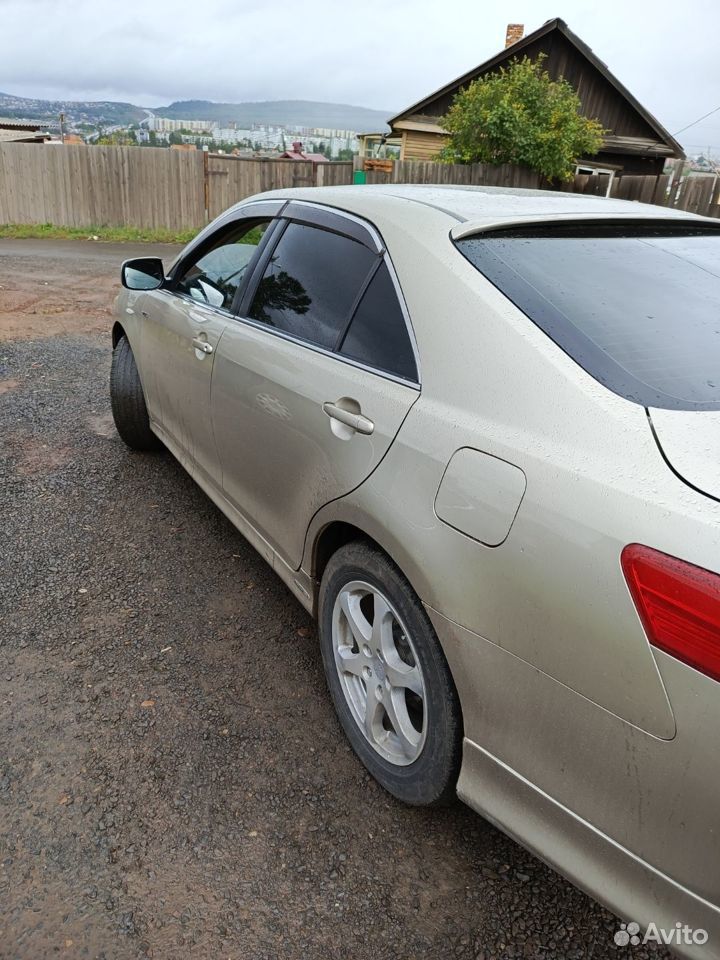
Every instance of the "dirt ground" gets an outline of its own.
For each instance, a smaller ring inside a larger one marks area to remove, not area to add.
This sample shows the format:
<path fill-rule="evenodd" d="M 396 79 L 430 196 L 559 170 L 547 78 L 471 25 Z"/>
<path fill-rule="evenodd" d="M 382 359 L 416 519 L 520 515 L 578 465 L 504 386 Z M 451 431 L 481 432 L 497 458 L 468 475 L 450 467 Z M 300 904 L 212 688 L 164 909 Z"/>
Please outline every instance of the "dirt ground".
<path fill-rule="evenodd" d="M 28 339 L 74 333 L 95 333 L 107 330 L 113 299 L 120 286 L 119 267 L 122 260 L 135 256 L 147 255 L 147 245 L 106 243 L 91 241 L 21 241 L 0 239 L 0 340 Z M 180 248 L 167 245 L 161 245 L 153 249 L 169 263 Z"/>
<path fill-rule="evenodd" d="M 271 571 L 169 456 L 130 453 L 114 433 L 107 394 L 110 306 L 121 260 L 136 249 L 97 243 L 2 241 L 0 245 L 0 541 L 2 549 L 0 680 L 0 959 L 33 960 L 47 958 L 249 960 L 434 960 L 662 958 L 664 953 L 614 946 L 617 919 L 461 804 L 437 813 L 403 807 L 371 781 L 344 741 L 326 693 L 314 625 Z"/>

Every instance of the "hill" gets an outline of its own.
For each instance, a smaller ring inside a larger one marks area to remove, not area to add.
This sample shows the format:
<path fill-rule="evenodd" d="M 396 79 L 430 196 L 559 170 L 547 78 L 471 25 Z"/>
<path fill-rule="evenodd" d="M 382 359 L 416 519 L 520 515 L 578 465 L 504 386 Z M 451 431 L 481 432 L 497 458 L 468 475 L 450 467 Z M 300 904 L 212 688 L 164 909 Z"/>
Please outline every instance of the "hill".
<path fill-rule="evenodd" d="M 241 126 L 256 124 L 316 127 L 368 132 L 387 131 L 386 119 L 392 114 L 392 110 L 382 111 L 351 105 L 299 100 L 222 103 L 203 100 L 189 100 L 151 108 L 155 115 L 172 119 L 211 120 L 221 125 L 234 122 Z M 55 101 L 26 98 L 0 92 L 0 116 L 57 123 L 58 115 L 63 112 L 70 123 L 83 123 L 110 125 L 125 125 L 138 122 L 147 117 L 148 110 L 129 103 L 109 101 Z"/>
<path fill-rule="evenodd" d="M 230 103 L 221 103 L 199 100 L 173 102 L 167 106 L 153 108 L 153 112 L 158 116 L 176 119 L 211 120 L 220 123 L 235 122 L 242 126 L 249 126 L 255 123 L 278 125 L 330 128 L 366 132 L 377 132 L 387 130 L 387 118 L 393 114 L 392 110 L 382 111 L 351 105 L 301 100 L 288 100 Z"/>
<path fill-rule="evenodd" d="M 94 124 L 101 123 L 105 125 L 126 125 L 134 122 L 138 122 L 147 116 L 146 110 L 128 103 L 109 101 L 54 101 L 21 97 L 0 92 L 0 117 L 45 121 L 56 124 L 61 111 L 65 114 L 69 121 L 77 123 L 85 122 Z"/>

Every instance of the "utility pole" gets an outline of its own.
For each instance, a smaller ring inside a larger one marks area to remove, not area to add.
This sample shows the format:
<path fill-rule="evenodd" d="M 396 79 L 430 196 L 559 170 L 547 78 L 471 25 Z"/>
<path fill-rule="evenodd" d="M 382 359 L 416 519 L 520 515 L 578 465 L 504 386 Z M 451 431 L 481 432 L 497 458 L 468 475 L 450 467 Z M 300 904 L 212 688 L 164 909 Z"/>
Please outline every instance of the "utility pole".
<path fill-rule="evenodd" d="M 62 112 L 59 114 L 60 130 L 60 138 L 62 145 L 65 142 L 64 137 L 64 122 L 65 116 Z"/>

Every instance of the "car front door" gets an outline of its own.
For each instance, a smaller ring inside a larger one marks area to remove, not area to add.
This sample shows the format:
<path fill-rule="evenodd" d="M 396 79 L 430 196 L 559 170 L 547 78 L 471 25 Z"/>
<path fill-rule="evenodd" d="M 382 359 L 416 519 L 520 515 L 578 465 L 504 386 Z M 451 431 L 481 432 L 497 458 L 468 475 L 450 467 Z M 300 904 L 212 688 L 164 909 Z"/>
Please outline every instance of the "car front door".
<path fill-rule="evenodd" d="M 287 564 L 298 568 L 310 519 L 322 505 L 351 491 L 365 479 L 381 461 L 420 391 L 411 330 L 379 238 L 372 230 L 342 216 L 324 212 L 313 215 L 314 207 L 293 203 L 260 260 L 242 302 L 237 320 L 229 324 L 218 348 L 213 376 L 212 417 L 222 468 L 224 493 Z"/>
<path fill-rule="evenodd" d="M 141 332 L 141 370 L 150 415 L 162 437 L 191 470 L 198 470 L 220 486 L 220 467 L 211 423 L 210 398 L 212 374 L 217 348 L 232 312 L 234 300 L 263 241 L 270 219 L 243 218 L 220 227 L 178 263 L 169 282 L 160 289 L 144 294 L 138 305 L 143 317 Z"/>

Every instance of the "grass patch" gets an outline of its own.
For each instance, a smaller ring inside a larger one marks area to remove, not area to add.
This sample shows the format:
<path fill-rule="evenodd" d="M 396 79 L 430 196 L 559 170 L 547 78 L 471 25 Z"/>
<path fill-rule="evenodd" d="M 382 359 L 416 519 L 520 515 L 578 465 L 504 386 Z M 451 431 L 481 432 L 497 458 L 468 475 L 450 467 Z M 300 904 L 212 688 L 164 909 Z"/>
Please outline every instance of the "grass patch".
<path fill-rule="evenodd" d="M 62 227 L 49 224 L 0 224 L 0 239 L 50 239 L 97 240 L 109 242 L 137 242 L 187 244 L 199 231 L 197 230 L 174 231 L 163 229 L 147 229 L 132 227 Z"/>

